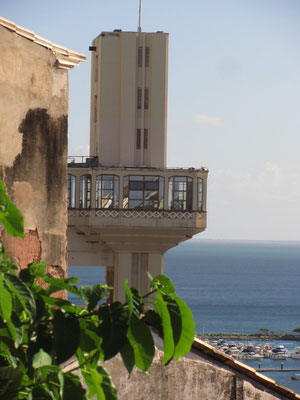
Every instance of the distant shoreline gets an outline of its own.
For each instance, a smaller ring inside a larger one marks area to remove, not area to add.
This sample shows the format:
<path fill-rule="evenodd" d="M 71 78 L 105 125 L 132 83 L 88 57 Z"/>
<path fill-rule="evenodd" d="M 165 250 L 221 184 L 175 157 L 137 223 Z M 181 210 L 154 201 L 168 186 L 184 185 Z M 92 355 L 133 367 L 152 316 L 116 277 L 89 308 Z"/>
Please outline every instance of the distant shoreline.
<path fill-rule="evenodd" d="M 273 341 L 277 340 L 278 341 L 282 340 L 289 341 L 300 341 L 300 335 L 288 334 L 276 334 L 272 335 L 260 334 L 241 334 L 235 333 L 237 334 L 231 333 L 214 333 L 202 334 L 196 333 L 197 337 L 202 340 L 213 339 L 239 340 L 241 341 L 245 340 L 249 340 L 253 341 L 257 340 L 266 341 Z"/>

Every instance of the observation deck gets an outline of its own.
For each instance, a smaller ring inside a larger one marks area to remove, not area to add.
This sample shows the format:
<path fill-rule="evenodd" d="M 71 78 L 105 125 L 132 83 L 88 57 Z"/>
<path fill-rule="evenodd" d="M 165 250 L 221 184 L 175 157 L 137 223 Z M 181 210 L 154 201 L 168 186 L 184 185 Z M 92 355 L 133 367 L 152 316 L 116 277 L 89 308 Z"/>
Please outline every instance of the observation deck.
<path fill-rule="evenodd" d="M 68 217 L 69 265 L 106 265 L 115 266 L 117 258 L 122 254 L 147 254 L 149 259 L 150 255 L 158 254 L 162 256 L 169 249 L 203 231 L 206 227 L 206 215 L 207 169 L 181 168 L 171 169 L 147 167 L 111 167 L 99 165 L 97 157 L 69 157 L 68 170 Z M 147 270 L 152 270 L 147 263 Z M 162 261 L 158 264 L 162 267 Z"/>

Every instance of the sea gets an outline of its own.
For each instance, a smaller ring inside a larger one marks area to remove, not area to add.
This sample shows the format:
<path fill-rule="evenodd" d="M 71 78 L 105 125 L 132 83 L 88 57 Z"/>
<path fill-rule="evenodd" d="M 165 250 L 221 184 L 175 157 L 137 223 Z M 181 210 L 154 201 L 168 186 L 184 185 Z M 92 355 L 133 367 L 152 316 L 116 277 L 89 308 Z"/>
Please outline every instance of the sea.
<path fill-rule="evenodd" d="M 176 294 L 182 298 L 190 308 L 193 314 L 197 332 L 202 336 L 209 333 L 238 333 L 242 335 L 249 333 L 256 333 L 263 329 L 267 329 L 276 333 L 283 332 L 292 333 L 295 328 L 300 327 L 300 242 L 252 241 L 236 241 L 193 239 L 170 250 L 165 254 L 164 272 L 174 283 L 176 290 Z M 104 267 L 69 267 L 69 276 L 76 276 L 80 278 L 80 285 L 92 285 L 97 282 L 103 284 L 105 277 Z M 288 360 L 242 360 L 254 368 L 258 368 L 260 363 L 261 368 L 298 369 L 300 374 L 300 360 Z M 279 371 L 263 373 L 300 394 L 300 380 L 291 380 L 292 372 Z M 284 344 L 290 353 L 296 346 L 300 346 L 300 342 L 289 341 L 283 342 L 272 342 L 271 345 Z M 70 295 L 70 300 L 76 302 Z"/>

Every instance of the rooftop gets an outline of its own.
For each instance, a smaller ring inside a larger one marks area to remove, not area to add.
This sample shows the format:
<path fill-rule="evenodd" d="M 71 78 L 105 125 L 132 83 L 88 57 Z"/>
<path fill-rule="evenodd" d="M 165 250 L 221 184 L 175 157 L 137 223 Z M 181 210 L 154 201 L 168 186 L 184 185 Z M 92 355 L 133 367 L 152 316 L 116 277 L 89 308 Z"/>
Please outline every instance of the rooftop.
<path fill-rule="evenodd" d="M 70 69 L 79 64 L 79 62 L 85 62 L 87 57 L 83 54 L 76 52 L 54 43 L 44 38 L 25 28 L 15 24 L 15 23 L 0 16 L 0 25 L 14 32 L 18 35 L 27 39 L 35 43 L 40 46 L 47 48 L 55 54 L 57 62 L 59 68 L 64 69 Z"/>

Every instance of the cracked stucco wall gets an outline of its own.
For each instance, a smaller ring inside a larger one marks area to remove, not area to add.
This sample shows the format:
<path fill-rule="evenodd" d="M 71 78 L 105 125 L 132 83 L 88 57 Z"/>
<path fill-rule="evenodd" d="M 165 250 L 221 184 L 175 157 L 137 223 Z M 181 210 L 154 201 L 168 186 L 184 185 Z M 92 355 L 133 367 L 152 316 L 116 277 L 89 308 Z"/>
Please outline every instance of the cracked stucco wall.
<path fill-rule="evenodd" d="M 155 359 L 150 369 L 147 373 L 142 372 L 135 368 L 129 377 L 120 356 L 116 356 L 103 364 L 111 375 L 112 381 L 118 390 L 118 396 L 119 400 L 130 400 L 134 399 L 143 400 L 243 400 L 282 400 L 288 398 L 273 392 L 262 385 L 248 379 L 244 376 L 229 369 L 224 368 L 213 361 L 209 362 L 181 357 L 178 362 L 173 361 L 167 366 L 162 365 L 163 354 L 160 350 L 156 350 Z"/>
<path fill-rule="evenodd" d="M 9 253 L 13 255 L 21 269 L 33 261 L 45 261 L 55 276 L 66 276 L 66 236 L 67 218 L 66 195 L 67 145 L 68 85 L 68 70 L 57 68 L 55 53 L 50 50 L 35 43 L 0 25 L 0 177 L 4 182 L 11 198 L 23 213 L 25 228 L 25 240 L 11 238 L 3 233 L 5 245 Z"/>

